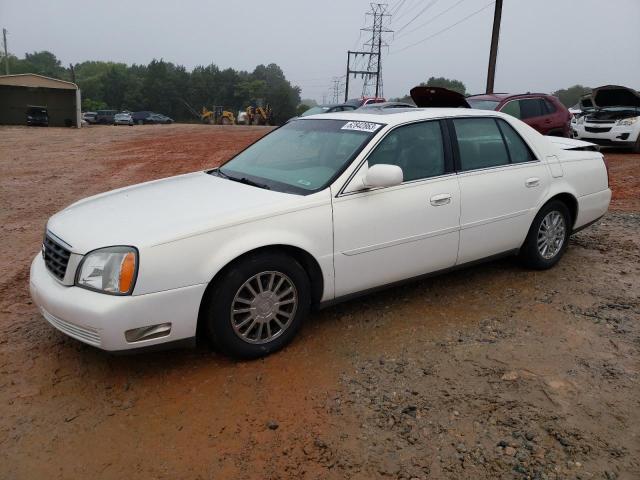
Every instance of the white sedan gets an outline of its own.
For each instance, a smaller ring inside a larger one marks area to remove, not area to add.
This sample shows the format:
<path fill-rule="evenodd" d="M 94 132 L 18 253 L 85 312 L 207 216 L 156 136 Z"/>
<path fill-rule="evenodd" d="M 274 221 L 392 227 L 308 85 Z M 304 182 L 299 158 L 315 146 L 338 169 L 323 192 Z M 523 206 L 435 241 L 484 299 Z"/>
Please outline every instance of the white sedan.
<path fill-rule="evenodd" d="M 561 147 L 514 117 L 495 112 L 468 109 L 414 108 L 332 113 L 296 119 L 273 131 L 231 159 L 222 167 L 140 184 L 80 200 L 48 219 L 42 252 L 32 262 L 30 284 L 32 296 L 47 322 L 80 341 L 111 351 L 193 341 L 197 337 L 209 339 L 220 351 L 235 357 L 254 358 L 276 351 L 292 340 L 313 306 L 322 306 L 386 286 L 505 255 L 518 254 L 528 268 L 545 269 L 557 263 L 567 247 L 570 234 L 598 220 L 607 210 L 611 195 L 602 154 L 565 138 Z"/>

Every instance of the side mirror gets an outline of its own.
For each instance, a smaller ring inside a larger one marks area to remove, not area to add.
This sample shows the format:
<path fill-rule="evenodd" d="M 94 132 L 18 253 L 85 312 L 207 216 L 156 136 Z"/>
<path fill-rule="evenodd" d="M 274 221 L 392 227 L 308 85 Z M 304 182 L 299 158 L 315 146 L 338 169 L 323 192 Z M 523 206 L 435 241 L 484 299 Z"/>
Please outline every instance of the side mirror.
<path fill-rule="evenodd" d="M 401 168 L 397 165 L 383 164 L 377 164 L 372 166 L 368 169 L 365 177 L 363 183 L 366 188 L 370 188 L 389 187 L 399 185 L 403 182 L 403 173 Z"/>

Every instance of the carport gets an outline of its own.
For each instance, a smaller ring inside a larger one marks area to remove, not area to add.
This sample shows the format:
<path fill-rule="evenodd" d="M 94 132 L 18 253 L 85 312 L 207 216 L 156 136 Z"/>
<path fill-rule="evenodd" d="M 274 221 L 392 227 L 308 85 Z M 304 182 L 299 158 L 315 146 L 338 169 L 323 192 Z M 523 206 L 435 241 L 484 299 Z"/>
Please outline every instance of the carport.
<path fill-rule="evenodd" d="M 28 106 L 40 106 L 48 108 L 49 126 L 68 126 L 81 127 L 81 98 L 80 91 L 75 83 L 34 74 L 0 75 L 0 124 L 26 125 L 26 113 Z"/>

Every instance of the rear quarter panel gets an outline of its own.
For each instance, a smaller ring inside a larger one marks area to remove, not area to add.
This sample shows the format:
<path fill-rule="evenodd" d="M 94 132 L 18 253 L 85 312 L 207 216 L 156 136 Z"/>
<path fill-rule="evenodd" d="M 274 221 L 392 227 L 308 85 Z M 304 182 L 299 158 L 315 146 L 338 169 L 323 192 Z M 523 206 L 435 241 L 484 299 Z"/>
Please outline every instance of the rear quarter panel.
<path fill-rule="evenodd" d="M 598 152 L 583 151 L 559 150 L 558 155 L 563 172 L 563 176 L 555 179 L 550 196 L 565 192 L 570 193 L 578 200 L 578 213 L 574 223 L 574 228 L 578 228 L 601 217 L 607 211 L 611 197 L 611 192 L 608 186 L 608 177 L 602 154 Z"/>

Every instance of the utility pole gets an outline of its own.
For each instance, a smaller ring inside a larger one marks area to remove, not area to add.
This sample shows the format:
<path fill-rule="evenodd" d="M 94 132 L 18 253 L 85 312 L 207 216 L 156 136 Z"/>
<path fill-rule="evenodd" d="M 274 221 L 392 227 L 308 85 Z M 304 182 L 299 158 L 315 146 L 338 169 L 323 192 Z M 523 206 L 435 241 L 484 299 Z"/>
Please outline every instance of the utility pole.
<path fill-rule="evenodd" d="M 496 0 L 495 5 L 493 26 L 490 50 L 489 62 L 487 79 L 486 92 L 488 94 L 493 93 L 494 89 L 495 71 L 496 67 L 499 38 L 501 19 L 503 0 Z"/>
<path fill-rule="evenodd" d="M 74 66 L 73 63 L 71 63 L 69 64 L 71 79 L 72 83 L 76 83 L 76 79 Z"/>
<path fill-rule="evenodd" d="M 372 24 L 369 26 L 360 30 L 364 31 L 371 32 L 371 39 L 363 45 L 370 48 L 356 51 L 348 50 L 345 92 L 345 101 L 348 101 L 349 89 L 349 80 L 351 74 L 355 79 L 359 74 L 364 80 L 362 96 L 368 96 L 370 93 L 371 81 L 375 76 L 375 96 L 377 97 L 383 94 L 382 70 L 381 53 L 382 47 L 386 45 L 383 38 L 384 33 L 392 32 L 392 30 L 385 28 L 385 20 L 391 16 L 387 11 L 387 4 L 377 3 L 370 3 L 371 11 L 365 15 L 372 16 Z M 366 69 L 351 69 L 351 63 L 352 57 L 357 61 L 359 54 L 368 60 Z"/>
<path fill-rule="evenodd" d="M 341 79 L 338 77 L 334 77 L 332 81 L 333 82 L 332 91 L 333 91 L 333 95 L 332 99 L 333 103 L 339 103 L 340 93 L 340 85 Z"/>
<path fill-rule="evenodd" d="M 5 64 L 5 74 L 9 76 L 9 64 L 8 53 L 7 42 L 6 38 L 7 32 L 6 28 L 3 28 L 3 44 L 4 48 Z"/>
<path fill-rule="evenodd" d="M 382 83 L 382 71 L 381 52 L 383 44 L 383 33 L 387 33 L 393 31 L 388 29 L 384 28 L 385 19 L 390 17 L 391 15 L 387 13 L 387 4 L 377 3 L 370 3 L 371 11 L 366 14 L 372 16 L 372 25 L 361 30 L 371 32 L 371 39 L 363 46 L 369 47 L 371 54 L 368 59 L 368 63 L 367 70 L 376 73 L 366 76 L 362 92 L 362 96 L 369 96 L 370 82 L 374 76 L 376 80 L 375 87 L 375 97 L 382 95 L 383 84 Z"/>

